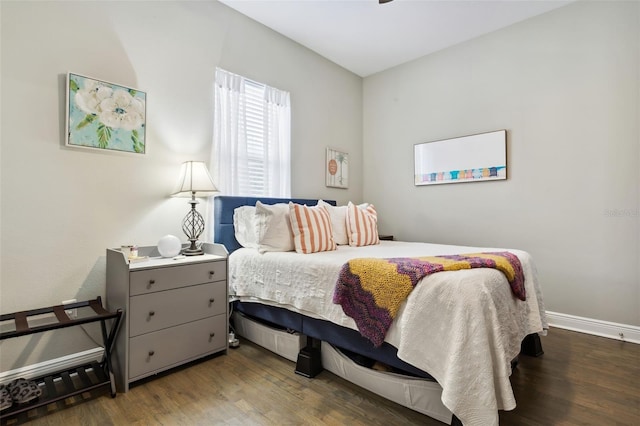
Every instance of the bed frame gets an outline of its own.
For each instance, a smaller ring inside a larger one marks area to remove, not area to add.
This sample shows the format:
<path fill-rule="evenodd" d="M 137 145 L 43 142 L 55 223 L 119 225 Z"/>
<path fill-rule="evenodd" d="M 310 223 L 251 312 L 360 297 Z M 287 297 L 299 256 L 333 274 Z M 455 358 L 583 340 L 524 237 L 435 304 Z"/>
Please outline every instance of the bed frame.
<path fill-rule="evenodd" d="M 233 308 L 251 318 L 298 332 L 308 337 L 307 347 L 303 348 L 298 357 L 296 372 L 312 378 L 322 370 L 318 342 L 324 341 L 352 353 L 352 357 L 381 362 L 409 375 L 435 381 L 428 373 L 405 362 L 397 357 L 397 349 L 385 341 L 381 347 L 376 348 L 357 331 L 334 324 L 330 322 L 313 318 L 281 308 L 253 303 L 243 303 L 236 301 Z M 317 205 L 317 199 L 297 199 L 218 196 L 214 198 L 214 242 L 223 244 L 230 253 L 241 247 L 236 239 L 233 224 L 233 213 L 235 208 L 247 205 L 255 205 L 257 200 L 265 204 L 287 203 L 291 201 L 298 204 Z M 538 356 L 542 354 L 539 336 L 535 334 L 526 337 L 522 345 L 522 352 L 528 355 Z M 453 415 L 451 425 L 462 425 L 462 423 Z M 325 200 L 329 204 L 336 205 L 335 201 Z"/>

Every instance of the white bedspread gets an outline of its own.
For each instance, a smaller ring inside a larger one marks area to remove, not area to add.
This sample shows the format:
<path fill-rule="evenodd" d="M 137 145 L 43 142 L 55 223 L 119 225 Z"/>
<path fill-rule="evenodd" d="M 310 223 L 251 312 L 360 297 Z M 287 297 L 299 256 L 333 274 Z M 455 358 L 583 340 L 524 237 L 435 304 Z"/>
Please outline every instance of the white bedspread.
<path fill-rule="evenodd" d="M 443 388 L 442 401 L 465 425 L 498 425 L 498 409 L 511 410 L 516 404 L 509 380 L 511 369 L 510 362 L 519 354 L 521 341 L 526 335 L 548 329 L 544 307 L 534 265 L 528 252 L 508 249 L 521 260 L 525 276 L 526 302 L 514 297 L 505 276 L 497 270 L 485 268 L 435 273 L 424 278 L 414 289 L 401 309 L 385 340 L 397 348 L 399 358 L 431 374 Z M 356 248 L 340 245 L 336 251 L 311 254 L 272 252 L 261 254 L 252 249 L 240 249 L 231 254 L 229 265 L 230 293 L 245 301 L 257 301 L 283 307 L 357 330 L 353 320 L 343 313 L 341 306 L 332 303 L 333 291 L 341 266 L 351 258 L 364 257 L 409 257 L 469 253 L 488 251 L 506 251 L 499 249 L 385 241 L 379 245 Z"/>

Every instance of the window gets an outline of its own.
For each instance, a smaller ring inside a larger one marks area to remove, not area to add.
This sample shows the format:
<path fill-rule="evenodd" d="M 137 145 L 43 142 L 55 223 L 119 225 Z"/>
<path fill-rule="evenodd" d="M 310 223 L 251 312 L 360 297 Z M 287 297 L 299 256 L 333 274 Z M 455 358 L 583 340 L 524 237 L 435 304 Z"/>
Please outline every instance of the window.
<path fill-rule="evenodd" d="M 226 195 L 290 197 L 290 110 L 289 93 L 220 69 L 216 69 L 214 119 L 214 137 L 211 163 L 212 173 L 221 192 Z"/>

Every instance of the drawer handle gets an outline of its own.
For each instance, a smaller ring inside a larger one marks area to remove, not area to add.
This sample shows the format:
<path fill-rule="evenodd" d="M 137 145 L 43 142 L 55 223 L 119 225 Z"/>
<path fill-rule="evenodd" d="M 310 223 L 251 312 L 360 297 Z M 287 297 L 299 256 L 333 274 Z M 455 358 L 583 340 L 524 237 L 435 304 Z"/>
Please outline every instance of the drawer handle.
<path fill-rule="evenodd" d="M 153 356 L 153 355 L 156 353 L 152 350 L 148 352 L 149 357 Z"/>
<path fill-rule="evenodd" d="M 154 283 L 155 285 L 155 281 L 154 279 L 150 279 L 152 280 L 149 280 L 148 288 L 150 288 Z"/>
<path fill-rule="evenodd" d="M 209 301 L 209 305 L 212 305 L 215 301 L 215 299 L 214 298 L 210 298 Z"/>
<path fill-rule="evenodd" d="M 155 315 L 155 311 L 150 311 L 149 313 L 149 317 L 151 317 Z"/>
<path fill-rule="evenodd" d="M 209 271 L 209 274 L 210 278 L 214 276 L 213 275 L 215 274 L 215 271 Z"/>
<path fill-rule="evenodd" d="M 215 332 L 211 332 L 209 335 L 209 341 L 210 341 L 214 338 L 215 334 Z"/>

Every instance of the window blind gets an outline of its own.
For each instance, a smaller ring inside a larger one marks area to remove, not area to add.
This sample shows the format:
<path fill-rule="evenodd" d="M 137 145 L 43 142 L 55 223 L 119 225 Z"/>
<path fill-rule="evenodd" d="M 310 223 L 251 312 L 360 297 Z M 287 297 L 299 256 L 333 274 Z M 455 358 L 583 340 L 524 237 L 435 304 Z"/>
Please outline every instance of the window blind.
<path fill-rule="evenodd" d="M 214 118 L 214 137 L 211 162 L 212 172 L 222 193 L 229 195 L 284 197 L 290 197 L 290 110 L 289 93 L 243 77 L 218 68 L 216 74 Z"/>

